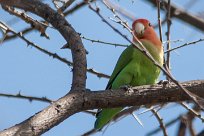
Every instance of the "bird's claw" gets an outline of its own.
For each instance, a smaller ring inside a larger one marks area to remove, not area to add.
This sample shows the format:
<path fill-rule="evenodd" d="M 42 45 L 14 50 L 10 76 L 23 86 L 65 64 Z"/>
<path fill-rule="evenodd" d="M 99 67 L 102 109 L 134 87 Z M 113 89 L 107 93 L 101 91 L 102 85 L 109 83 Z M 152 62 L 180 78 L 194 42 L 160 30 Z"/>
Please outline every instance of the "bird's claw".
<path fill-rule="evenodd" d="M 131 88 L 133 87 L 129 85 L 124 85 L 119 88 L 126 90 L 125 91 L 129 94 L 131 94 L 135 91 Z"/>
<path fill-rule="evenodd" d="M 161 80 L 156 84 L 163 85 L 164 88 L 171 85 L 169 84 L 172 83 L 168 80 Z"/>

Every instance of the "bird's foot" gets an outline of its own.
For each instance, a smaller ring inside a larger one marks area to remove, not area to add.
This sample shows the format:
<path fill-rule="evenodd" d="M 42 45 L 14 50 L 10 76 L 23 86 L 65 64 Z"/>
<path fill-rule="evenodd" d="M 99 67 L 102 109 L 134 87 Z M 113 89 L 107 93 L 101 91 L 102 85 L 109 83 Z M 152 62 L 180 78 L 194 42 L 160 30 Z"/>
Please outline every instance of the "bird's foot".
<path fill-rule="evenodd" d="M 135 92 L 134 91 L 134 89 L 133 91 L 132 86 L 128 85 L 124 85 L 119 88 L 122 89 L 123 89 L 129 93 Z"/>
<path fill-rule="evenodd" d="M 132 86 L 128 85 L 124 85 L 119 88 L 122 89 L 123 89 L 128 91 L 131 87 L 132 89 Z"/>
<path fill-rule="evenodd" d="M 161 80 L 156 84 L 163 85 L 163 88 L 168 87 L 169 87 L 171 82 L 168 80 Z"/>

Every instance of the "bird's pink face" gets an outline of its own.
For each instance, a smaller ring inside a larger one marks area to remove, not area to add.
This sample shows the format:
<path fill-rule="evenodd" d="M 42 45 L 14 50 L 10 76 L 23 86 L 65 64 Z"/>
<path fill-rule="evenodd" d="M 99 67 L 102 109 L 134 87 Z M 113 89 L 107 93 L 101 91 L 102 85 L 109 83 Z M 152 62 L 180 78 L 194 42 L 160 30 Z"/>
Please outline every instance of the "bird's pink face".
<path fill-rule="evenodd" d="M 151 41 L 154 45 L 160 47 L 158 48 L 162 49 L 162 45 L 160 40 L 157 36 L 156 31 L 155 33 L 154 29 L 149 21 L 145 19 L 137 19 L 139 20 L 135 20 L 132 25 L 132 32 L 133 30 L 135 37 L 136 35 L 136 39 L 134 36 L 133 38 L 133 42 L 137 42 L 137 39 L 141 41 L 142 40 L 147 40 Z"/>
<path fill-rule="evenodd" d="M 135 20 L 132 25 L 132 29 L 135 35 L 138 39 L 140 39 L 144 37 L 146 36 L 144 35 L 148 34 L 146 33 L 153 30 L 153 27 L 152 27 L 150 22 L 148 20 L 144 19 L 137 19 L 139 20 Z"/>

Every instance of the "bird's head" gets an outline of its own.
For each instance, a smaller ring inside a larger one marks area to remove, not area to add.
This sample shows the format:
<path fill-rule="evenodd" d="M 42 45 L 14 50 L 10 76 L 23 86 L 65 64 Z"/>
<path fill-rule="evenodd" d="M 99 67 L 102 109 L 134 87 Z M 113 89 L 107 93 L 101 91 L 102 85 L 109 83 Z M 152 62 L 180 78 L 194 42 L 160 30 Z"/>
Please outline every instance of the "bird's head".
<path fill-rule="evenodd" d="M 132 25 L 132 30 L 134 33 L 134 34 L 139 40 L 144 39 L 149 40 L 153 43 L 157 45 L 161 45 L 161 42 L 157 36 L 156 32 L 155 32 L 153 27 L 149 21 L 145 19 L 138 19 L 134 21 Z M 133 41 L 136 42 L 136 40 L 133 36 Z"/>

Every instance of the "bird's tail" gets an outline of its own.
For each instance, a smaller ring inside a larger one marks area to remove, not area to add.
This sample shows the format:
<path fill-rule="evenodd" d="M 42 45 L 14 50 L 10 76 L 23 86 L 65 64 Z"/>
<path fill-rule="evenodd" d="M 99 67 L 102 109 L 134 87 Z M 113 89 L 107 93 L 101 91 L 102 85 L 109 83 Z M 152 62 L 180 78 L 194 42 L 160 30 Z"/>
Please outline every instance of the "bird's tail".
<path fill-rule="evenodd" d="M 109 109 L 103 109 L 97 114 L 96 118 L 97 118 L 95 123 L 94 128 L 98 130 L 102 129 L 108 122 L 112 120 L 115 115 L 120 112 L 123 108 L 113 108 Z"/>

